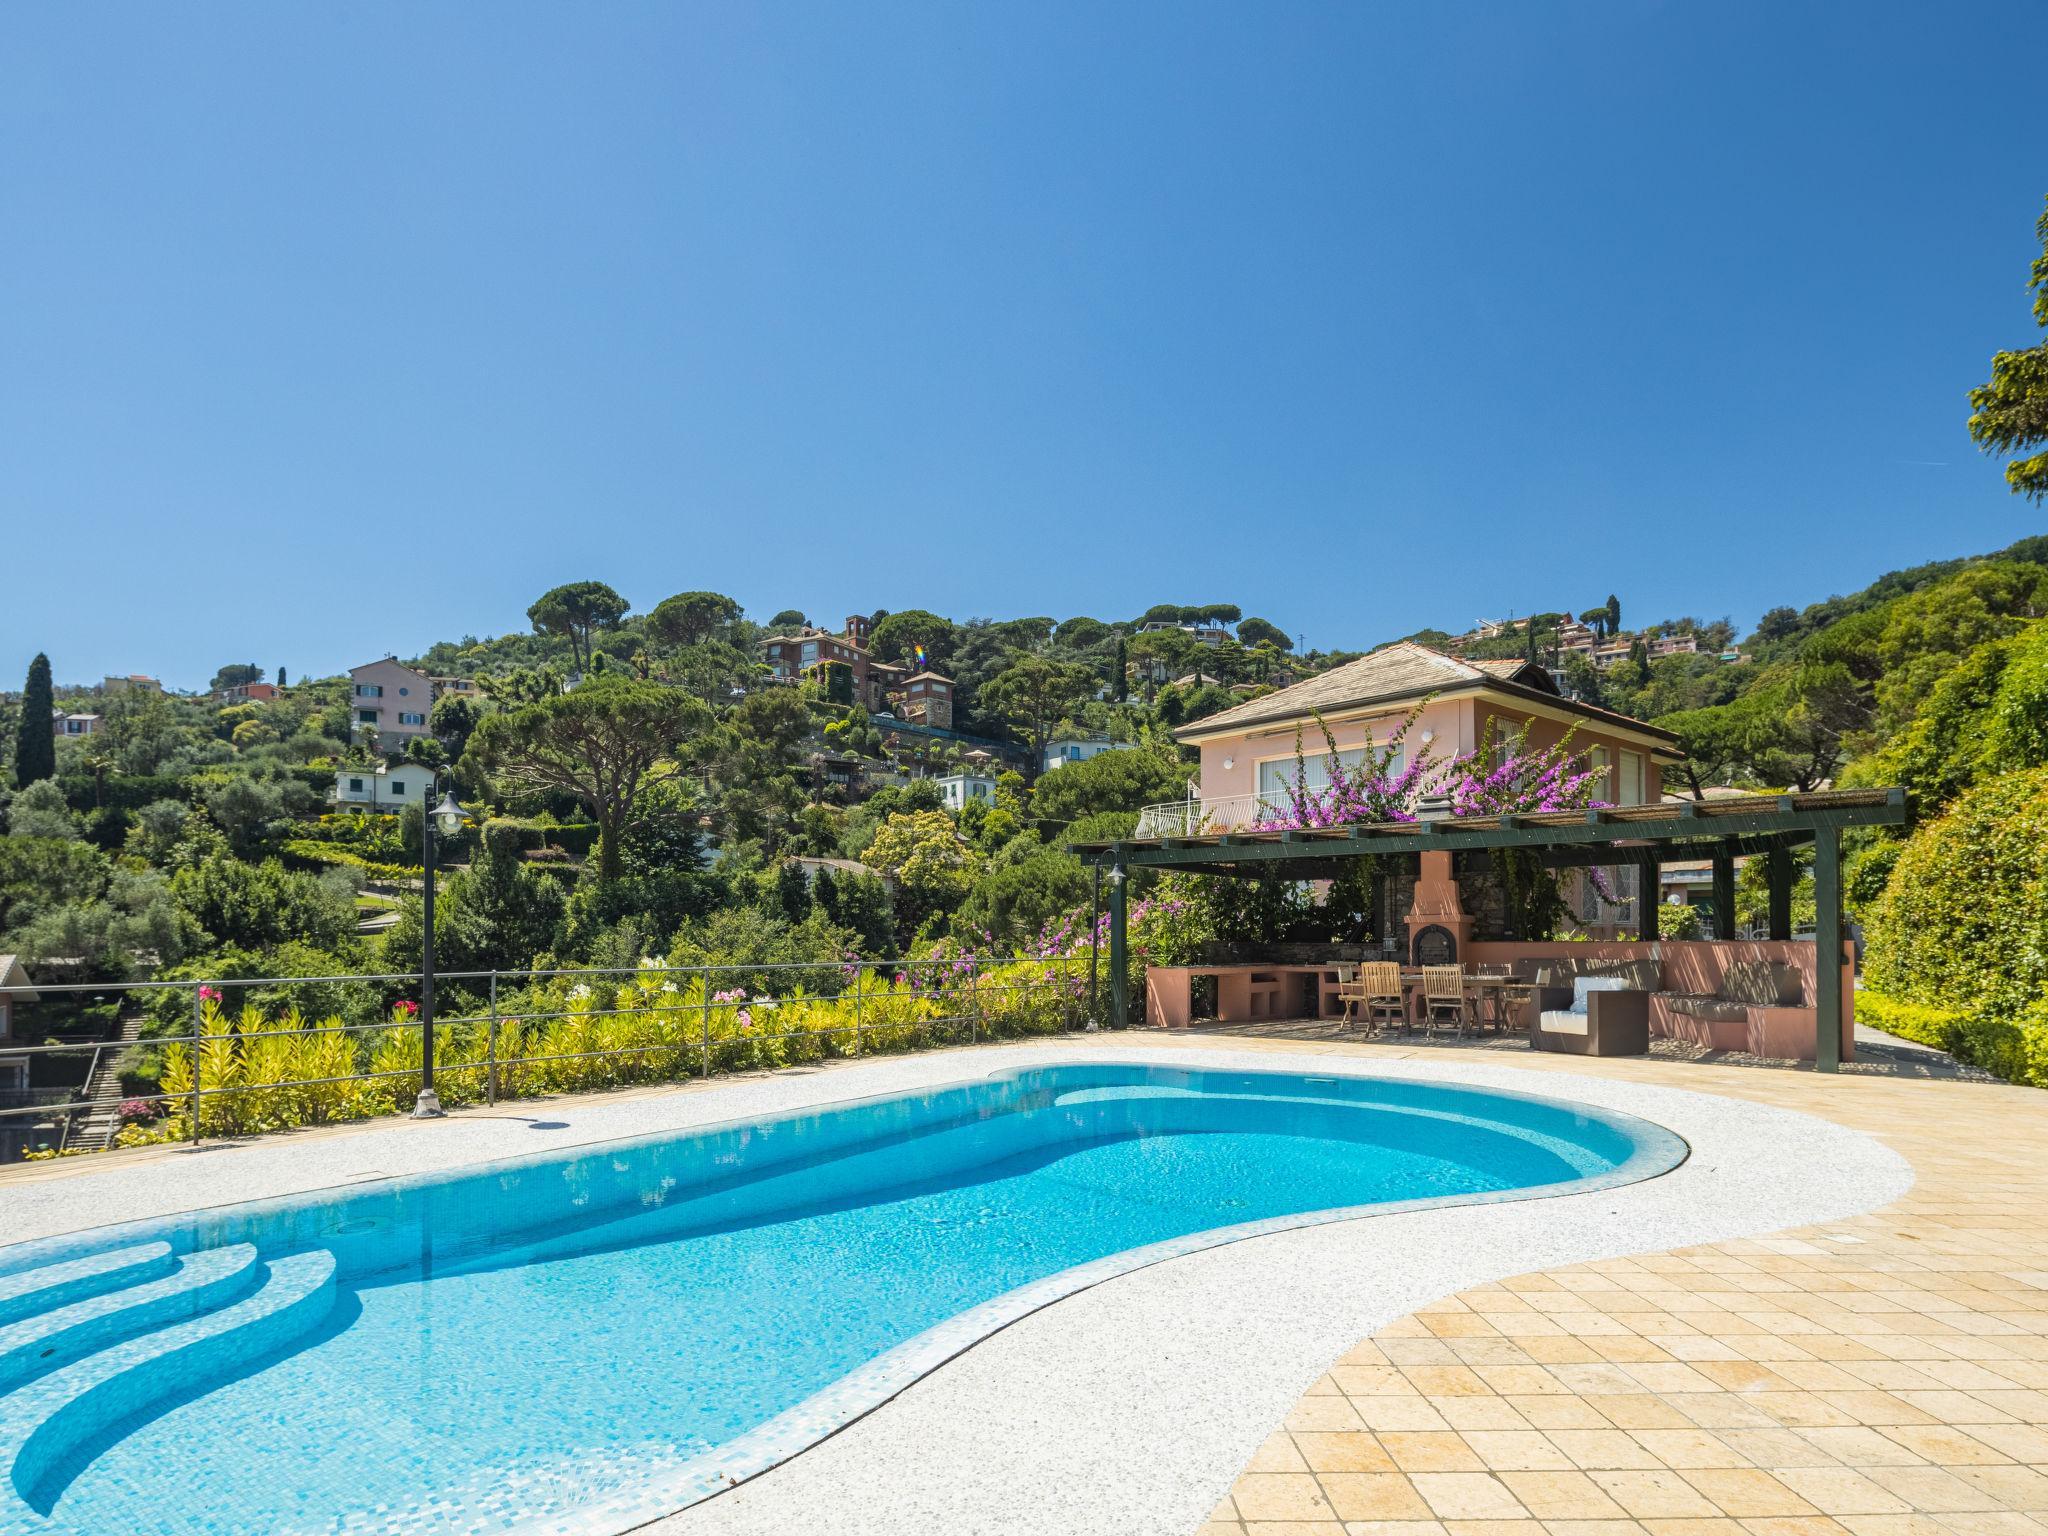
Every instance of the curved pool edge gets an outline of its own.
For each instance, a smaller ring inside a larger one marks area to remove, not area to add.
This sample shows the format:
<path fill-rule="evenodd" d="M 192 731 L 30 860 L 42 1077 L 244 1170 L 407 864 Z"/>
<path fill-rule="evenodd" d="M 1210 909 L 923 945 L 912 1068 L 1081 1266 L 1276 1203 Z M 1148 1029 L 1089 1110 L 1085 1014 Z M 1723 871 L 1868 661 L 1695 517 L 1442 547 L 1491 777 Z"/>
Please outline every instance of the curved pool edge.
<path fill-rule="evenodd" d="M 656 1491 L 638 1491 L 580 1511 L 576 1517 L 553 1516 L 512 1529 L 508 1536 L 573 1531 L 579 1536 L 627 1536 L 711 1500 L 781 1467 L 849 1428 L 994 1336 L 1055 1304 L 1124 1277 L 1181 1258 L 1283 1232 L 1456 1208 L 1589 1196 L 1663 1177 L 1684 1164 L 1691 1155 L 1691 1143 L 1671 1129 L 1643 1117 L 1542 1094 L 1488 1087 L 1470 1091 L 1566 1111 L 1599 1122 L 1629 1138 L 1635 1149 L 1626 1161 L 1605 1173 L 1517 1188 L 1320 1209 L 1218 1227 L 1108 1255 L 1013 1289 L 929 1328 L 754 1429 L 666 1475 Z M 1364 1082 L 1412 1080 L 1375 1071 L 1343 1071 L 1325 1067 L 1317 1075 Z M 1245 1066 L 1244 1074 L 1280 1078 L 1299 1073 Z M 1003 1068 L 983 1075 L 994 1077 L 1033 1069 Z"/>
<path fill-rule="evenodd" d="M 1199 1527 L 1264 1440 L 1320 1376 L 1364 1337 L 1462 1291 L 1553 1268 L 1784 1231 L 1884 1208 L 1914 1184 L 1912 1165 L 1874 1137 L 1818 1115 L 1696 1089 L 1487 1060 L 1331 1058 L 1314 1050 L 1247 1049 L 1224 1042 L 1164 1048 L 1136 1042 L 1102 1053 L 1120 1061 L 1425 1081 L 1632 1115 L 1684 1139 L 1691 1155 L 1664 1174 L 1611 1188 L 1411 1210 L 1294 1223 L 1259 1242 L 1226 1240 L 1083 1287 L 983 1335 L 841 1430 L 715 1498 L 633 1528 L 664 1536 L 777 1536 L 826 1507 L 841 1511 L 834 1536 L 1180 1536 Z"/>
<path fill-rule="evenodd" d="M 177 1210 L 108 1221 L 36 1237 L 0 1241 L 0 1276 L 89 1255 L 112 1246 L 160 1241 L 185 1222 L 239 1212 L 259 1215 L 327 1197 L 369 1193 L 381 1188 L 416 1190 L 537 1167 L 570 1158 L 615 1153 L 642 1144 L 743 1130 L 766 1119 L 847 1112 L 901 1098 L 908 1092 L 932 1094 L 1002 1078 L 1019 1078 L 1057 1064 L 1089 1065 L 1084 1057 L 1065 1063 L 1056 1057 L 1050 1061 L 1032 1061 L 970 1075 L 810 1101 L 766 1113 L 729 1114 L 682 1125 L 550 1144 L 542 1148 L 400 1173 L 380 1173 L 296 1188 L 287 1193 L 252 1195 L 185 1206 Z M 1558 1187 L 1584 1191 L 1635 1165 L 1642 1152 L 1636 1126 L 1653 1136 L 1670 1136 L 1669 1130 L 1637 1117 L 1596 1113 L 1588 1115 L 1637 1143 L 1637 1154 L 1610 1173 L 1567 1181 Z M 1582 1114 L 1587 1106 L 1522 1091 L 1485 1089 L 1489 1095 Z M 1360 1081 L 1410 1082 L 1398 1073 L 1322 1071 L 1318 1075 Z M 1244 1075 L 1279 1078 L 1305 1074 L 1247 1066 L 1235 1069 Z M 1394 1202 L 1357 1209 L 1374 1212 L 1406 1207 L 1413 1202 Z M 1138 1060 L 1127 1064 L 1178 1069 L 1183 1063 Z M 1484 1195 L 1443 1197 L 1449 1203 L 1493 1197 Z M 265 1148 L 272 1151 L 288 1144 L 280 1141 Z M 261 1143 L 250 1141 L 231 1145 L 252 1147 Z"/>

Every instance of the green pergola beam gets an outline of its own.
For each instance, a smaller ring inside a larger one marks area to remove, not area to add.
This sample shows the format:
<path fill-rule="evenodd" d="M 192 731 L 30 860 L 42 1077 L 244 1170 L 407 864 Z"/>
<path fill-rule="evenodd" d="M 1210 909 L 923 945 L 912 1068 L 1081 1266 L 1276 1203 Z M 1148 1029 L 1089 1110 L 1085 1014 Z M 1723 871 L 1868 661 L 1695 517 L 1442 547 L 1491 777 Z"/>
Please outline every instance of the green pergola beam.
<path fill-rule="evenodd" d="M 1903 824 L 1907 816 L 1902 793 L 1883 803 L 1693 816 L 1675 815 L 1653 820 L 1603 820 L 1532 826 L 1515 817 L 1515 825 L 1470 829 L 1451 821 L 1382 828 L 1297 831 L 1268 837 L 1233 835 L 1210 841 L 1136 842 L 1076 845 L 1073 850 L 1086 862 L 1113 862 L 1120 855 L 1127 864 L 1163 868 L 1194 868 L 1207 864 L 1357 857 L 1375 854 L 1507 848 L 1610 847 L 1617 844 L 1668 844 L 1792 836 L 1803 842 L 1847 827 Z M 1659 860 L 1671 855 L 1658 848 Z"/>

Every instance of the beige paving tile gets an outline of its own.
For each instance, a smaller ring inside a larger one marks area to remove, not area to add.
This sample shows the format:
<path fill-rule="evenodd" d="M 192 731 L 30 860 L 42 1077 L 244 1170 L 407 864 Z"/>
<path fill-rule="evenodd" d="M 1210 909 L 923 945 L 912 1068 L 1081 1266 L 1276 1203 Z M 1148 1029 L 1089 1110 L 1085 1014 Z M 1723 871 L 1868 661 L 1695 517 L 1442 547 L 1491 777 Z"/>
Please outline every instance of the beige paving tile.
<path fill-rule="evenodd" d="M 1330 1507 L 1344 1521 L 1401 1521 L 1432 1520 L 1437 1517 L 1405 1475 L 1398 1473 L 1329 1473 L 1320 1478 Z"/>
<path fill-rule="evenodd" d="M 1463 1436 L 1483 1466 L 1498 1472 L 1553 1470 L 1567 1470 L 1575 1467 L 1570 1458 L 1543 1433 L 1531 1430 L 1467 1430 Z"/>
<path fill-rule="evenodd" d="M 1423 1472 L 1485 1472 L 1488 1466 L 1462 1436 L 1450 1431 L 1430 1432 L 1386 1432 L 1378 1437 L 1383 1448 L 1399 1470 L 1410 1473 Z"/>
<path fill-rule="evenodd" d="M 1531 1514 L 1546 1520 L 1573 1519 L 1622 1519 L 1627 1514 L 1610 1494 L 1585 1473 L 1574 1471 L 1507 1472 L 1500 1473 L 1500 1480 Z"/>
<path fill-rule="evenodd" d="M 1296 1431 L 1291 1436 L 1296 1451 L 1308 1469 L 1317 1472 L 1386 1472 L 1397 1470 L 1375 1435 L 1361 1431 Z"/>
<path fill-rule="evenodd" d="M 1232 1490 L 1232 1497 L 1240 1517 L 1247 1521 L 1330 1519 L 1334 1510 L 1316 1476 L 1309 1474 L 1247 1472 L 1239 1477 Z"/>
<path fill-rule="evenodd" d="M 1613 1470 L 1592 1473 L 1592 1479 L 1629 1514 L 1640 1519 L 1711 1516 L 1725 1513 L 1674 1471 Z"/>
<path fill-rule="evenodd" d="M 1204 1536 L 1537 1536 L 2048 1536 L 2048 1221 L 2048 1096 L 1974 1084 L 1725 1069 L 1701 1064 L 1535 1059 L 1531 1069 L 1593 1071 L 1726 1094 L 1821 1115 L 1882 1138 L 1913 1162 L 1917 1183 L 1894 1207 L 1820 1227 L 1522 1275 L 1435 1302 L 1350 1349 L 1260 1448 Z"/>
<path fill-rule="evenodd" d="M 1416 1473 L 1411 1479 L 1417 1491 L 1437 1517 L 1446 1521 L 1527 1519 L 1529 1512 L 1502 1481 L 1491 1473 L 1451 1473 Z"/>
<path fill-rule="evenodd" d="M 1815 1507 L 1771 1472 L 1755 1468 L 1732 1469 L 1693 1469 L 1681 1475 L 1713 1503 L 1720 1512 L 1739 1518 L 1820 1514 Z"/>

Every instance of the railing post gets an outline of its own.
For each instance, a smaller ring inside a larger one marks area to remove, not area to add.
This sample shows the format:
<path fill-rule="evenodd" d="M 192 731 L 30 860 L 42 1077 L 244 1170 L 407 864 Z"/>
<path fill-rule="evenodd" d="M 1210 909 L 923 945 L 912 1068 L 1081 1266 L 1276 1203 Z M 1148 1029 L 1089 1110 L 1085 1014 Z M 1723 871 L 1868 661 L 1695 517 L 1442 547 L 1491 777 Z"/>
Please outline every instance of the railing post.
<path fill-rule="evenodd" d="M 498 1046 L 499 1024 L 498 1001 L 498 971 L 493 969 L 490 979 L 490 1011 L 487 1039 L 487 1103 L 492 1106 L 496 1104 L 499 1091 Z"/>
<path fill-rule="evenodd" d="M 189 1102 L 190 1140 L 195 1147 L 201 1140 L 200 1118 L 201 1102 L 201 1066 L 200 1043 L 203 1021 L 204 983 L 196 983 L 195 987 L 192 1024 L 192 1042 L 190 1047 L 191 1079 Z"/>
<path fill-rule="evenodd" d="M 1129 1027 L 1126 876 L 1123 851 L 1119 845 L 1108 879 L 1110 887 L 1110 944 L 1109 951 L 1111 1006 L 1114 1027 L 1120 1030 Z"/>
<path fill-rule="evenodd" d="M 703 971 L 702 1010 L 702 1030 L 700 1075 L 708 1079 L 711 1069 L 711 971 L 707 968 Z"/>
<path fill-rule="evenodd" d="M 1099 1028 L 1100 1018 L 1099 989 L 1099 949 L 1100 945 L 1102 868 L 1098 861 L 1093 868 L 1093 898 L 1091 912 L 1089 951 L 1088 1007 L 1091 1030 Z"/>
<path fill-rule="evenodd" d="M 978 990 L 978 960 L 970 955 L 969 966 L 970 998 L 972 1009 L 970 1024 L 971 1032 L 970 1043 L 979 1043 L 981 1037 L 983 1020 L 981 1003 Z"/>
<path fill-rule="evenodd" d="M 863 1020 L 865 964 L 861 963 L 856 966 L 855 1013 L 855 1041 L 854 1056 L 858 1058 L 864 1055 Z"/>

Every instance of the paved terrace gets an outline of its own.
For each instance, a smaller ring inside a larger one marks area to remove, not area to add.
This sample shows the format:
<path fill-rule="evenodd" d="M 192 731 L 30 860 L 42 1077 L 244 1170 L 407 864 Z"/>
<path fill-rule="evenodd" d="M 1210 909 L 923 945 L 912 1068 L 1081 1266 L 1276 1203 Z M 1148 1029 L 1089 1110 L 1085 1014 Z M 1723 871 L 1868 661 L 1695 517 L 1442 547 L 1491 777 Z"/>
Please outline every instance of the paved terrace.
<path fill-rule="evenodd" d="M 1311 1388 L 1247 1466 L 1199 1536 L 2016 1536 L 2048 1530 L 2048 1094 L 1978 1082 L 1872 1071 L 1839 1077 L 1690 1061 L 1570 1059 L 1523 1051 L 1517 1066 L 1679 1086 L 1801 1111 L 1871 1134 L 1910 1160 L 1917 1180 L 1907 1197 L 1871 1214 L 1772 1235 L 1532 1273 L 1451 1296 L 1372 1334 Z M 1425 1047 L 1324 1042 L 1321 1050 L 1369 1059 L 1412 1057 Z M 1249 1052 L 1302 1049 L 1301 1040 L 1238 1041 Z"/>

